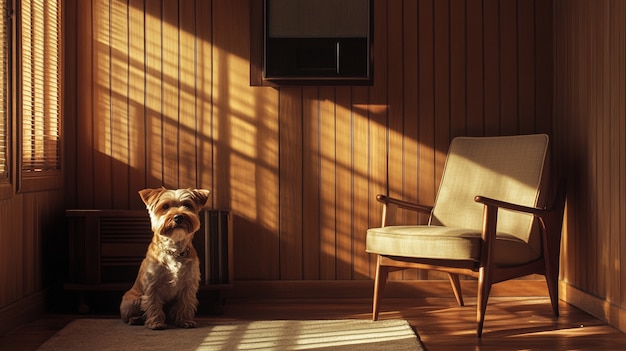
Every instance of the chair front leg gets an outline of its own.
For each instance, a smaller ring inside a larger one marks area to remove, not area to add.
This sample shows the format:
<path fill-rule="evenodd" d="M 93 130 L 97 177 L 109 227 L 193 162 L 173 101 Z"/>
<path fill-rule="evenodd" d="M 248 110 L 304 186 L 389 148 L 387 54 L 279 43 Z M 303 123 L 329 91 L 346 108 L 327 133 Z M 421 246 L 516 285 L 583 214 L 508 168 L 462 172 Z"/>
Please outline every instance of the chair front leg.
<path fill-rule="evenodd" d="M 483 228 L 482 235 L 483 242 L 481 262 L 479 270 L 478 285 L 477 310 L 477 337 L 481 338 L 488 299 L 493 277 L 493 246 L 495 241 L 498 215 L 498 208 L 494 206 L 485 205 L 484 210 Z"/>
<path fill-rule="evenodd" d="M 477 315 L 476 319 L 477 323 L 477 337 L 481 339 L 484 322 L 487 304 L 491 286 L 492 285 L 491 276 L 491 270 L 484 266 L 480 268 L 478 282 L 477 310 Z"/>
<path fill-rule="evenodd" d="M 381 260 L 382 256 L 378 255 L 374 288 L 373 307 L 372 320 L 376 321 L 378 319 L 380 304 L 382 298 L 382 294 L 388 277 L 389 267 L 381 265 Z"/>

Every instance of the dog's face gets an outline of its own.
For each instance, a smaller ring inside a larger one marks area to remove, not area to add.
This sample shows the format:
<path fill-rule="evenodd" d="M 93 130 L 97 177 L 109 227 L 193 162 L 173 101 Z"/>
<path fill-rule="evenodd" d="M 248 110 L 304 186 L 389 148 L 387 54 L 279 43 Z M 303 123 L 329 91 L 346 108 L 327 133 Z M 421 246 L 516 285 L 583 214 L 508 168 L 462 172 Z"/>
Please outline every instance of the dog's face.
<path fill-rule="evenodd" d="M 201 209 L 206 205 L 210 191 L 203 189 L 171 189 L 160 188 L 158 189 L 146 189 L 138 191 L 149 212 L 151 219 L 152 230 L 156 234 L 167 236 L 171 236 L 176 233 L 180 233 L 185 235 L 194 233 L 200 228 L 200 222 L 198 214 Z"/>

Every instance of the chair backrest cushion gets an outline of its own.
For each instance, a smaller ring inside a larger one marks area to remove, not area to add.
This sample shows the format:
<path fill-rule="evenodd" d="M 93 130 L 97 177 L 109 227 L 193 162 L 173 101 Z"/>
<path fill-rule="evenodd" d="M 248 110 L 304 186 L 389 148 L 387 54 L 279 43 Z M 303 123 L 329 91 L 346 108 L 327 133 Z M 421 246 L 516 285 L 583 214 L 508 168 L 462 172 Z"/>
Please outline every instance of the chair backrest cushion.
<path fill-rule="evenodd" d="M 495 137 L 456 137 L 450 145 L 439 189 L 429 224 L 482 230 L 483 214 L 484 209 L 483 205 L 474 201 L 474 197 L 479 195 L 526 206 L 542 206 L 543 190 L 546 180 L 544 169 L 548 147 L 548 136 L 544 134 Z M 538 232 L 539 228 L 533 216 L 516 212 L 499 210 L 497 231 L 513 235 L 528 243 L 537 253 L 541 255 L 541 238 Z"/>

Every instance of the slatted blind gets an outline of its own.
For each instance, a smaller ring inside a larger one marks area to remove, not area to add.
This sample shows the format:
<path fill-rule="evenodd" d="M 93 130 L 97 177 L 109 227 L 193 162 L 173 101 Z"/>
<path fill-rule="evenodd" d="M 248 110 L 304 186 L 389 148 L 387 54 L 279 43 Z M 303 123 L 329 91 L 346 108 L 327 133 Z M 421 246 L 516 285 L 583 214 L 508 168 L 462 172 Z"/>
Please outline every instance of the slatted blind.
<path fill-rule="evenodd" d="M 40 175 L 42 172 L 60 170 L 60 146 L 61 90 L 61 69 L 60 65 L 61 53 L 61 13 L 60 0 L 23 0 L 21 10 L 21 55 L 22 133 L 21 168 L 23 176 L 34 175 Z"/>
<path fill-rule="evenodd" d="M 9 92 L 10 75 L 9 60 L 11 49 L 10 21 L 7 10 L 7 0 L 0 0 L 0 39 L 2 44 L 0 48 L 0 181 L 5 180 L 9 178 L 9 151 L 8 147 L 9 141 L 9 104 L 10 103 Z"/>

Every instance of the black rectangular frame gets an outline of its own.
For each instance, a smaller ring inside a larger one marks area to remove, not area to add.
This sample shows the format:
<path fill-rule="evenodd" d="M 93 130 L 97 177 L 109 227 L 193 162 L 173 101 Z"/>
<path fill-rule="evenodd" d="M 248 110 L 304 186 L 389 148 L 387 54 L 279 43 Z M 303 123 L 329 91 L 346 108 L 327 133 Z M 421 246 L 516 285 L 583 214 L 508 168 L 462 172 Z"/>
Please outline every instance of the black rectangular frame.
<path fill-rule="evenodd" d="M 268 38 L 267 9 L 269 0 L 250 0 L 250 86 L 343 86 L 347 85 L 362 86 L 373 85 L 373 0 L 369 0 L 368 36 L 364 42 L 361 38 L 324 38 L 272 39 Z M 308 51 L 313 53 L 312 60 L 300 60 L 296 58 L 301 56 Z M 364 60 L 360 60 L 356 57 L 365 50 L 367 56 Z"/>

